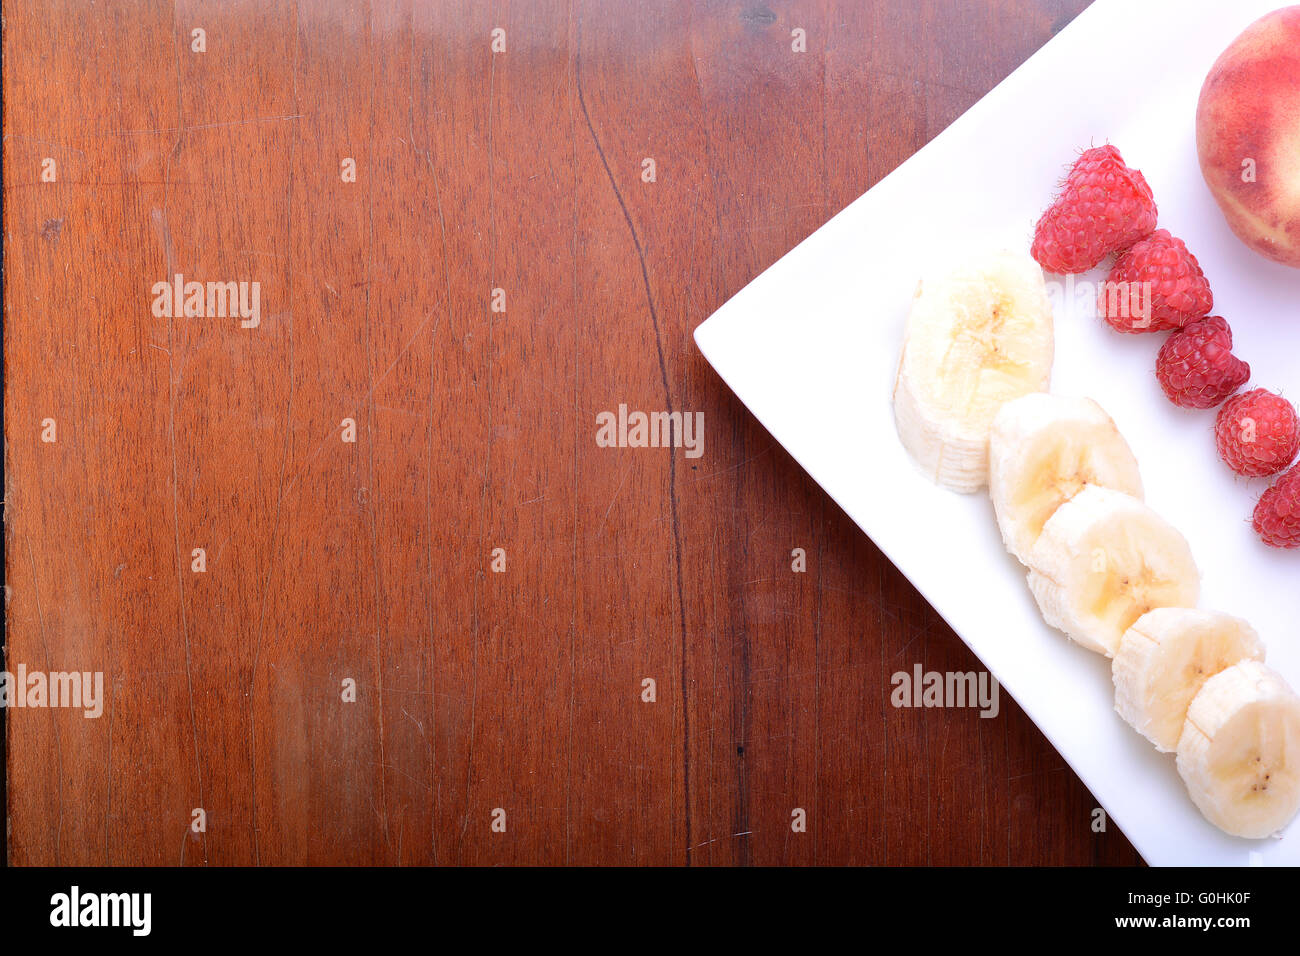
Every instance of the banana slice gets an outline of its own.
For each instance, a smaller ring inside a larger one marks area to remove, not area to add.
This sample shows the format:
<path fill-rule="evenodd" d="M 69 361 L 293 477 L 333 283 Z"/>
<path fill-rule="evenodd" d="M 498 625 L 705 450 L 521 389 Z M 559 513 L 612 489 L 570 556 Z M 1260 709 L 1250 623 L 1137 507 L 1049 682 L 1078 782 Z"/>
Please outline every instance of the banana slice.
<path fill-rule="evenodd" d="M 1143 488 L 1136 457 L 1108 414 L 1091 399 L 1066 398 L 1036 392 L 1004 404 L 993 420 L 990 442 L 990 490 L 999 526 L 1008 550 L 1025 563 L 1047 521 L 1063 503 L 1070 500 L 1088 484 L 1114 489 L 1142 500 Z"/>
<path fill-rule="evenodd" d="M 1030 556 L 1029 584 L 1046 621 L 1086 648 L 1112 657 L 1124 633 L 1144 614 L 1158 607 L 1193 607 L 1199 599 L 1200 576 L 1184 536 L 1143 503 L 1119 491 L 1088 485 L 1050 518 Z"/>
<path fill-rule="evenodd" d="M 995 412 L 1007 401 L 1048 387 L 1054 352 L 1053 319 L 1043 275 L 1038 265 L 1025 253 L 999 252 L 935 281 L 926 280 L 919 284 L 908 319 L 894 395 L 896 422 L 901 441 L 925 473 L 942 486 L 969 494 L 987 485 L 989 432 Z"/>
<path fill-rule="evenodd" d="M 1159 608 L 1144 615 L 1124 634 L 1111 665 L 1118 714 L 1164 753 L 1176 750 L 1191 700 L 1209 678 L 1243 660 L 1264 660 L 1265 650 L 1256 631 L 1246 621 L 1220 612 L 1178 608 Z"/>
<path fill-rule="evenodd" d="M 1300 698 L 1278 674 L 1255 660 L 1239 662 L 1209 679 L 1192 700 L 1177 749 L 1177 766 L 1192 800 L 1210 822 L 1231 835 L 1258 839 L 1278 833 L 1300 810 Z"/>

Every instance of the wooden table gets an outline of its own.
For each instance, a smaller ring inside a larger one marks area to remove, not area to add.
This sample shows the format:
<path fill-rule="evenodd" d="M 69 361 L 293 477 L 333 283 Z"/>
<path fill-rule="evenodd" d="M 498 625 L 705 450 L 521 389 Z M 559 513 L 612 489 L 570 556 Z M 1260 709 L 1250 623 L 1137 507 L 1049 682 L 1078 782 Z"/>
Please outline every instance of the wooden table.
<path fill-rule="evenodd" d="M 614 864 L 1133 864 L 1139 858 L 1116 827 L 1095 833 L 1094 800 L 1009 697 L 994 720 L 969 709 L 896 709 L 888 702 L 893 672 L 979 670 L 967 648 L 733 397 L 692 345 L 692 329 L 750 280 L 945 127 L 1075 16 L 1086 0 L 893 0 L 775 4 L 601 2 L 100 4 L 68 1 L 4 6 L 5 404 L 9 670 L 103 672 L 103 716 L 34 708 L 7 711 L 8 860 L 14 864 Z M 597 414 L 629 410 L 703 412 L 703 450 L 600 447 Z M 177 275 L 202 284 L 190 316 L 153 287 Z M 222 282 L 244 282 L 248 317 L 221 313 Z"/>

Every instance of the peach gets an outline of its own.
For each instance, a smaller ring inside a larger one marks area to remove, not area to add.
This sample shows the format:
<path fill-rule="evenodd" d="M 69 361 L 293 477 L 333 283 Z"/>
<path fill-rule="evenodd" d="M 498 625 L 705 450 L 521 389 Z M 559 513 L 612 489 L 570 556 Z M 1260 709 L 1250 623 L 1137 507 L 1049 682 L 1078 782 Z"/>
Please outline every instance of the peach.
<path fill-rule="evenodd" d="M 1197 110 L 1197 146 L 1202 174 L 1233 232 L 1252 249 L 1274 260 L 1300 269 L 1300 4 L 1275 11 L 1252 23 L 1217 59 L 1203 84 Z"/>

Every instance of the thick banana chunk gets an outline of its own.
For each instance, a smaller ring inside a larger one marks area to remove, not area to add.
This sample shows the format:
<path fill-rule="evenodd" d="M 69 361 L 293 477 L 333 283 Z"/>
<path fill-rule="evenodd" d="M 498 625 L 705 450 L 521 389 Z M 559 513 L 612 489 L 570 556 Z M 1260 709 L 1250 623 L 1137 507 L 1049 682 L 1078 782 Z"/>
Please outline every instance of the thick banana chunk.
<path fill-rule="evenodd" d="M 1175 751 L 1182 733 L 1189 704 L 1208 679 L 1243 660 L 1264 660 L 1265 650 L 1256 631 L 1247 622 L 1224 613 L 1180 608 L 1160 608 L 1143 615 L 1124 635 L 1113 659 L 1112 672 L 1118 713 L 1162 752 Z"/>
<path fill-rule="evenodd" d="M 1243 661 L 1210 678 L 1192 700 L 1177 750 L 1177 767 L 1195 804 L 1209 821 L 1231 835 L 1249 838 L 1267 838 L 1282 829 L 1300 809 L 1300 699 L 1281 676 L 1257 661 Z"/>
<path fill-rule="evenodd" d="M 972 493 L 987 485 L 989 431 L 995 414 L 1006 401 L 1048 388 L 1054 353 L 1053 316 L 1041 269 L 1027 254 L 998 252 L 935 281 L 926 280 L 919 284 L 908 319 L 894 395 L 896 422 L 901 441 L 924 472 L 938 483 L 957 492 Z"/>
<path fill-rule="evenodd" d="M 1092 399 L 1062 397 L 1036 392 L 1006 403 L 993 420 L 990 442 L 990 491 L 1000 528 L 1008 550 L 1023 562 L 1027 562 L 1043 528 L 1058 508 L 1090 484 L 1121 491 L 1142 500 L 1143 488 L 1136 457 L 1108 414 Z"/>
<path fill-rule="evenodd" d="M 1112 657 L 1126 631 L 1144 614 L 1158 607 L 1193 607 L 1199 599 L 1200 575 L 1184 536 L 1142 502 L 1119 491 L 1088 485 L 1049 518 L 1030 556 L 1029 584 L 1047 623 L 1065 632 L 1071 639 L 1092 650 Z"/>

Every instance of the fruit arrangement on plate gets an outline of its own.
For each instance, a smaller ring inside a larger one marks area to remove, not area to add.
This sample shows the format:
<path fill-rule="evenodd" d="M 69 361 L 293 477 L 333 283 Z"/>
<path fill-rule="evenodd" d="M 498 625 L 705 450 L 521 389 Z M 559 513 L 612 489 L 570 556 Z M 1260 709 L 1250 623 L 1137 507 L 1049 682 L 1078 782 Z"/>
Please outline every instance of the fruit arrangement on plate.
<path fill-rule="evenodd" d="M 1183 240 L 1159 227 L 1157 203 L 1143 175 L 1110 144 L 1083 150 L 1035 227 L 1029 250 L 986 253 L 945 274 L 921 279 L 908 316 L 893 395 L 899 439 L 928 477 L 955 492 L 972 493 L 987 487 L 1006 548 L 1027 568 L 1028 585 L 1046 622 L 1082 646 L 1111 659 L 1117 713 L 1162 752 L 1171 752 L 1193 802 L 1208 820 L 1229 834 L 1253 839 L 1277 834 L 1300 810 L 1300 695 L 1264 663 L 1264 645 L 1249 623 L 1218 611 L 1199 609 L 1201 576 L 1185 537 L 1146 503 L 1137 458 L 1109 415 L 1092 399 L 1049 394 L 1054 348 L 1053 312 L 1043 272 L 1070 276 L 1112 262 L 1096 297 L 1098 317 L 1121 334 L 1166 334 L 1154 370 L 1164 395 L 1190 414 L 1217 409 L 1214 432 L 1219 458 L 1239 476 L 1276 479 L 1254 508 L 1253 529 L 1271 548 L 1300 550 L 1300 414 L 1279 392 L 1250 385 L 1250 365 L 1234 354 L 1230 322 L 1215 313 L 1211 281 Z M 1198 152 L 1204 177 L 1235 234 L 1269 259 L 1300 268 L 1300 10 L 1299 6 L 1274 12 L 1248 28 L 1217 60 L 1203 88 L 1197 115 Z"/>

